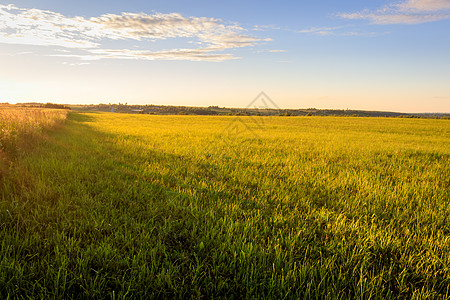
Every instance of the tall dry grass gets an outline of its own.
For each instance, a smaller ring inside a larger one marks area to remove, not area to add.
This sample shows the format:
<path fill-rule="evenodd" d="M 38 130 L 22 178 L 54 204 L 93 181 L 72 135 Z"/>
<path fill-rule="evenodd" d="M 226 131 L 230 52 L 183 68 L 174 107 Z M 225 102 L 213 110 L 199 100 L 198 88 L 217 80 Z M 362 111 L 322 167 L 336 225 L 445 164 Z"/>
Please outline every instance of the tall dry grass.
<path fill-rule="evenodd" d="M 41 136 L 44 130 L 60 126 L 65 120 L 67 116 L 67 110 L 38 108 L 14 106 L 15 105 L 2 105 L 0 108 L 0 152 L 3 155 L 14 155 L 26 144 L 40 136 Z"/>

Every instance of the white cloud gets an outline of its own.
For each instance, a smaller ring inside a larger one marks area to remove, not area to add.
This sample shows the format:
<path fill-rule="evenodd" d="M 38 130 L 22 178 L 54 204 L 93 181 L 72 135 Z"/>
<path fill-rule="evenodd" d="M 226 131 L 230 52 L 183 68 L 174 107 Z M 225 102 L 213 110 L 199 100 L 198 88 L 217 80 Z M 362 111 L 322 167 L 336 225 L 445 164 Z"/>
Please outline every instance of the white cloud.
<path fill-rule="evenodd" d="M 270 24 L 272 25 L 254 25 L 252 30 L 257 31 L 277 30 L 289 30 L 284 27 L 281 27 L 276 25 Z"/>
<path fill-rule="evenodd" d="M 376 32 L 354 31 L 349 31 L 349 26 L 338 26 L 334 27 L 313 27 L 306 29 L 294 31 L 297 33 L 310 34 L 324 36 L 354 36 L 369 37 L 373 37 L 387 34 L 389 32 Z"/>
<path fill-rule="evenodd" d="M 282 53 L 287 52 L 287 50 L 275 49 L 271 50 L 268 50 L 268 52 L 273 53 Z"/>
<path fill-rule="evenodd" d="M 73 18 L 66 18 L 62 15 L 54 12 L 32 9 L 21 9 L 11 5 L 0 5 L 0 42 L 4 43 L 13 44 L 40 45 L 52 45 L 70 48 L 85 48 L 96 47 L 99 45 L 94 42 L 92 38 L 87 38 L 82 34 L 78 33 L 86 30 L 84 20 Z M 68 28 L 64 31 L 62 27 Z"/>
<path fill-rule="evenodd" d="M 19 8 L 13 5 L 0 5 L 0 43 L 48 46 L 59 46 L 68 49 L 84 49 L 87 54 L 86 59 L 111 58 L 156 59 L 175 59 L 218 61 L 236 58 L 230 54 L 220 53 L 228 49 L 252 46 L 258 43 L 271 40 L 245 35 L 245 29 L 236 24 L 227 24 L 220 19 L 200 17 L 185 17 L 176 13 L 165 14 L 157 13 L 151 15 L 140 13 L 107 14 L 92 18 L 74 17 L 68 17 L 55 12 L 36 9 L 27 9 Z M 196 39 L 199 48 L 193 49 L 174 49 L 166 51 L 152 51 L 148 50 L 136 51 L 125 49 L 103 49 L 102 42 L 106 40 L 121 40 L 134 41 L 135 43 L 162 40 L 171 38 L 176 39 L 185 38 Z M 68 56 L 80 57 L 80 53 Z"/>
<path fill-rule="evenodd" d="M 152 60 L 180 60 L 203 61 L 220 61 L 238 58 L 228 54 L 224 54 L 212 53 L 216 49 L 201 48 L 199 49 L 176 49 L 165 51 L 148 51 L 138 50 L 122 49 L 118 50 L 110 49 L 94 49 L 89 52 L 93 55 L 88 57 L 91 59 L 112 58 L 129 59 Z"/>
<path fill-rule="evenodd" d="M 288 52 L 287 50 L 279 49 L 259 49 L 261 50 L 256 50 L 253 52 L 258 54 L 262 53 L 284 53 Z"/>
<path fill-rule="evenodd" d="M 337 29 L 341 29 L 342 27 L 343 26 L 338 26 L 336 27 L 313 27 L 306 29 L 295 31 L 298 33 L 306 33 L 320 35 L 330 35 L 334 33 Z"/>
<path fill-rule="evenodd" d="M 365 10 L 354 13 L 342 13 L 337 15 L 343 18 L 355 20 L 358 19 L 369 20 L 375 24 L 417 24 L 442 20 L 450 18 L 450 0 L 408 0 L 388 5 L 375 11 Z"/>
<path fill-rule="evenodd" d="M 450 1 L 446 0 L 411 0 L 403 2 L 396 4 L 393 5 L 396 6 L 401 10 L 403 11 L 422 12 L 435 12 L 445 10 L 450 10 Z"/>
<path fill-rule="evenodd" d="M 76 63 L 62 62 L 63 65 L 73 66 L 77 66 L 88 65 L 91 63 L 82 62 L 84 63 Z"/>

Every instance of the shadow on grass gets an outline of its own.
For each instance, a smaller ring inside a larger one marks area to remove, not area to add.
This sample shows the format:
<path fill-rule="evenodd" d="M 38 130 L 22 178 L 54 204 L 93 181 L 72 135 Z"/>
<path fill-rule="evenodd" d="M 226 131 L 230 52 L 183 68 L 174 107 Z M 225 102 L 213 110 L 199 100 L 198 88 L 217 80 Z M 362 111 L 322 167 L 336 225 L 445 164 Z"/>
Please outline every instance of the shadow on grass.
<path fill-rule="evenodd" d="M 0 279 L 0 296 L 13 295 L 27 297 L 84 297 L 101 298 L 130 293 L 136 297 L 164 298 L 187 297 L 193 293 L 223 295 L 236 295 L 237 288 L 228 290 L 234 284 L 233 277 L 226 286 L 219 276 L 213 280 L 214 288 L 204 278 L 206 270 L 203 262 L 208 252 L 205 248 L 207 242 L 204 216 L 190 204 L 196 201 L 190 196 L 176 191 L 177 181 L 170 187 L 152 180 L 143 174 L 139 164 L 142 159 L 138 154 L 130 154 L 114 145 L 115 135 L 97 131 L 87 124 L 96 120 L 91 116 L 72 113 L 63 129 L 52 134 L 38 144 L 34 150 L 18 160 L 13 173 L 5 184 L 0 203 L 1 240 L 9 247 L 2 247 L 3 264 L 9 265 Z M 162 161 L 179 161 L 183 158 L 156 151 L 151 154 Z"/>
<path fill-rule="evenodd" d="M 1 256 L 0 296 L 12 295 L 27 298 L 110 298 L 114 296 L 138 298 L 253 298 L 263 295 L 268 297 L 323 298 L 327 295 L 356 297 L 360 281 L 353 272 L 359 270 L 379 276 L 381 284 L 372 286 L 374 294 L 380 296 L 409 296 L 412 291 L 404 292 L 395 283 L 397 275 L 408 269 L 399 263 L 402 252 L 397 248 L 364 248 L 357 240 L 340 245 L 342 236 L 331 236 L 328 219 L 308 216 L 308 209 L 301 207 L 297 218 L 283 218 L 288 210 L 282 210 L 274 195 L 269 195 L 267 205 L 261 206 L 263 194 L 259 186 L 244 178 L 235 178 L 224 173 L 218 162 L 187 157 L 156 150 L 139 151 L 120 148 L 115 142 L 119 136 L 95 130 L 88 124 L 97 121 L 92 115 L 71 113 L 65 127 L 51 135 L 17 163 L 15 170 L 5 185 L 0 204 Z M 318 210 L 332 206 L 332 192 L 316 184 L 319 196 L 311 205 Z M 427 280 L 417 274 L 409 284 L 415 287 Z M 437 289 L 444 291 L 445 278 L 435 277 Z M 159 174 L 158 165 L 170 170 L 167 174 Z M 373 258 L 373 262 L 364 260 L 366 254 Z M 388 273 L 390 266 L 395 266 L 394 273 Z"/>
<path fill-rule="evenodd" d="M 70 112 L 68 116 L 68 120 L 70 120 L 83 123 L 90 122 L 94 122 L 95 120 L 95 118 L 89 115 L 82 113 Z M 93 113 L 95 113 L 94 111 Z"/>

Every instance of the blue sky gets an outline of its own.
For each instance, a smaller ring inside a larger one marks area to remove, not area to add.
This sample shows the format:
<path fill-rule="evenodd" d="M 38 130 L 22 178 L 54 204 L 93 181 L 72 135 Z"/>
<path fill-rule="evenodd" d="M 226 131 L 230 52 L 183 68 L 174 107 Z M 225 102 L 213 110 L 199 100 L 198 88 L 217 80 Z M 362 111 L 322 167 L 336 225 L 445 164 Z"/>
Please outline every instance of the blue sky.
<path fill-rule="evenodd" d="M 450 112 L 450 0 L 350 1 L 105 1 L 0 1 L 0 102 L 50 101 L 60 103 L 99 103 L 160 104 L 175 105 L 244 107 L 263 90 L 282 108 L 321 108 L 377 110 L 411 112 Z"/>

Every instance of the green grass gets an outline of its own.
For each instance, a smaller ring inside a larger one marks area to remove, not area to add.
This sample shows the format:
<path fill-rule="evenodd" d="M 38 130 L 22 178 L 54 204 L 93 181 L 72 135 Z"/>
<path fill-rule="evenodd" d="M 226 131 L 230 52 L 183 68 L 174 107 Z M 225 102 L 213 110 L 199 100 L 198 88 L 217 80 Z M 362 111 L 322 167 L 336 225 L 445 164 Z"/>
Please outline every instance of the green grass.
<path fill-rule="evenodd" d="M 261 119 L 245 117 L 156 116 L 101 113 L 82 114 L 72 113 L 64 128 L 51 133 L 31 150 L 13 161 L 7 178 L 0 182 L 0 298 L 182 298 L 379 299 L 431 298 L 442 299 L 450 297 L 450 205 L 450 123 L 446 120 L 312 117 L 268 117 Z"/>

